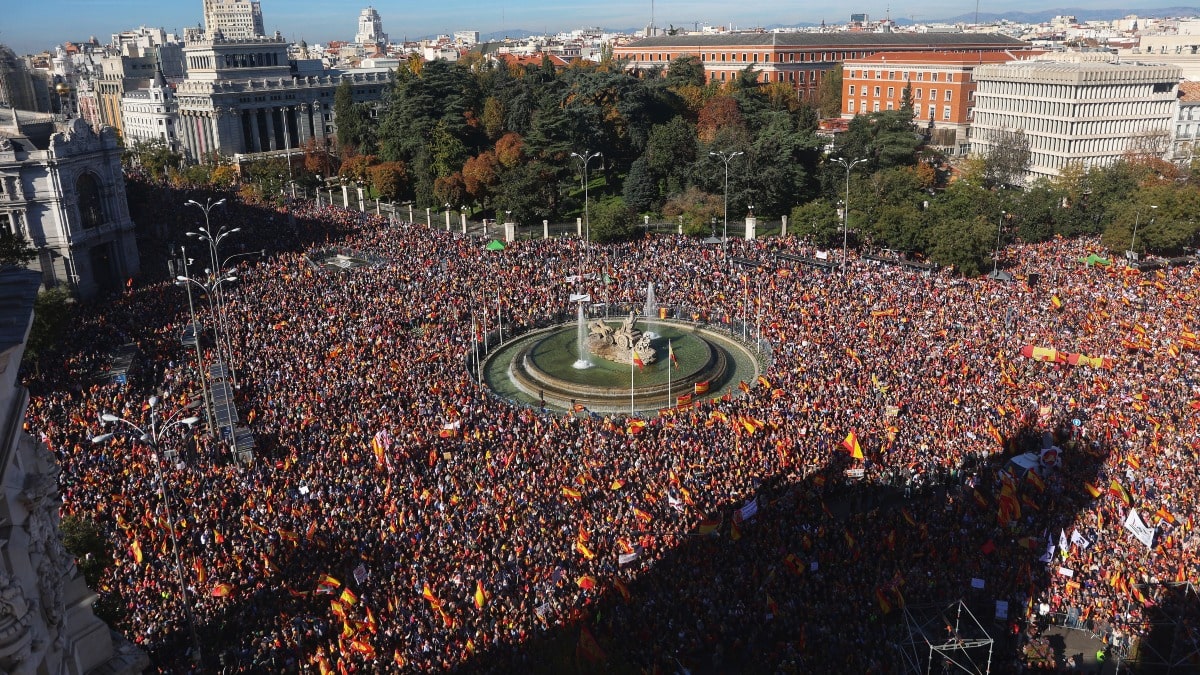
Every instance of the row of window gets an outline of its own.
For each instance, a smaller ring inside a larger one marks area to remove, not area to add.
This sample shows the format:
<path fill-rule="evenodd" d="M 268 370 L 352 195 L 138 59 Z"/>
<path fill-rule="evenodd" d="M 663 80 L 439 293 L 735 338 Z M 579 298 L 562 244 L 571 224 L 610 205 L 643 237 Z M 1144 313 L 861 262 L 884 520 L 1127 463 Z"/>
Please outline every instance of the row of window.
<path fill-rule="evenodd" d="M 878 70 L 850 70 L 850 79 L 871 79 L 871 73 L 874 72 L 874 79 L 884 79 L 882 76 L 884 71 Z M 907 80 L 924 81 L 924 71 L 906 72 L 900 71 L 902 77 L 898 79 Z M 896 80 L 897 71 L 886 71 L 888 80 Z M 939 72 L 930 72 L 930 81 L 935 82 L 939 80 Z M 945 73 L 945 82 L 954 82 L 954 73 Z"/>
<path fill-rule="evenodd" d="M 922 100 L 925 89 L 913 89 L 913 94 L 914 100 Z M 936 101 L 938 96 L 938 89 L 929 89 L 929 100 Z M 887 98 L 896 98 L 896 87 L 887 87 Z M 949 101 L 953 100 L 953 94 L 952 90 L 948 89 L 944 91 L 944 100 Z M 856 85 L 852 84 L 848 86 L 848 94 L 852 96 L 856 95 Z M 873 96 L 879 97 L 881 92 L 881 86 L 873 86 Z M 864 84 L 861 89 L 863 95 L 867 95 L 868 91 L 868 87 Z"/>
<path fill-rule="evenodd" d="M 1165 93 L 1171 90 L 1161 91 L 1158 84 L 1109 84 L 1078 86 L 1002 81 L 987 81 L 978 83 L 979 89 L 990 94 L 1023 97 L 1032 97 L 1065 100 L 1106 100 L 1122 98 L 1138 99 L 1151 97 L 1154 93 Z"/>
<path fill-rule="evenodd" d="M 1166 131 L 1165 120 L 1160 119 L 1156 120 L 1141 118 L 1082 121 L 1071 121 L 1040 116 L 1028 116 L 976 110 L 977 124 L 997 128 L 1013 129 L 1020 128 L 1033 137 L 1043 135 L 1051 137 L 1075 138 L 1108 136 L 1116 138 L 1128 138 L 1135 134 L 1146 131 Z"/>
<path fill-rule="evenodd" d="M 855 100 L 847 100 L 847 113 L 856 113 L 879 112 L 881 109 L 881 102 L 876 100 L 869 106 L 867 100 L 861 100 L 856 107 Z M 933 104 L 929 104 L 928 111 L 929 117 L 927 118 L 922 115 L 923 109 L 922 104 L 913 104 L 914 120 L 931 119 L 936 113 L 937 106 Z M 952 120 L 952 106 L 943 106 L 942 111 L 942 120 Z M 891 110 L 896 109 L 896 103 L 892 101 L 887 101 L 886 106 L 882 109 Z"/>
<path fill-rule="evenodd" d="M 874 51 L 862 52 L 779 52 L 774 62 L 781 63 L 844 61 L 848 58 L 864 58 L 872 55 Z M 772 63 L 772 53 L 726 52 L 703 52 L 698 55 L 701 60 L 707 63 L 720 62 L 740 62 L 752 62 Z M 634 55 L 634 60 L 644 62 L 667 62 L 683 56 L 696 56 L 689 53 L 671 53 L 640 53 Z"/>
<path fill-rule="evenodd" d="M 989 110 L 1028 114 L 1041 117 L 1048 116 L 1079 119 L 1100 118 L 1117 118 L 1121 119 L 1173 117 L 1171 109 L 1173 102 L 1169 101 L 1144 100 L 1132 101 L 1111 101 L 1092 103 L 1079 103 L 1071 101 L 1051 101 L 1026 98 L 997 98 L 993 96 L 985 96 L 984 91 L 976 91 L 976 98 L 982 108 Z"/>

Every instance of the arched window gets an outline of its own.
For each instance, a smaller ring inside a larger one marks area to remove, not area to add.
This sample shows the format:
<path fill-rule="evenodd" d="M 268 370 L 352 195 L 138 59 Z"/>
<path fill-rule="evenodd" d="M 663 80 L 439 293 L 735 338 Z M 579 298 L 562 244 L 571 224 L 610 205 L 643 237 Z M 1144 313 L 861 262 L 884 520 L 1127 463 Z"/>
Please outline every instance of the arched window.
<path fill-rule="evenodd" d="M 105 222 L 105 217 L 102 198 L 98 182 L 92 173 L 84 173 L 78 179 L 76 185 L 76 193 L 78 200 L 78 205 L 82 227 L 86 229 L 90 229 L 100 225 Z"/>

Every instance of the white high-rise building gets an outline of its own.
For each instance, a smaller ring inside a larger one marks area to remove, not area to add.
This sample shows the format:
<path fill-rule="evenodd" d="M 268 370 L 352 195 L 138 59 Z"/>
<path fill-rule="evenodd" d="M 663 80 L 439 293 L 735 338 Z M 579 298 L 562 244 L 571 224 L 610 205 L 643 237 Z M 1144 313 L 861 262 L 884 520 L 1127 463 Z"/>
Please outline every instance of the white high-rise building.
<path fill-rule="evenodd" d="M 203 0 L 205 30 L 210 39 L 219 32 L 226 39 L 249 39 L 265 35 L 263 19 L 260 3 L 256 0 Z"/>
<path fill-rule="evenodd" d="M 389 36 L 383 32 L 382 21 L 377 11 L 370 6 L 361 11 L 358 21 L 358 28 L 354 43 L 361 45 L 387 45 Z"/>
<path fill-rule="evenodd" d="M 1140 151 L 1154 146 L 1156 137 L 1171 139 L 1181 69 L 1174 65 L 1114 61 L 1108 54 L 1080 53 L 1045 57 L 1005 64 L 988 64 L 974 68 L 976 86 L 971 137 L 971 153 L 987 154 L 1010 134 L 1022 130 L 1029 143 L 1030 159 L 1026 181 L 1043 176 L 1058 176 L 1067 165 L 1102 166 L 1111 164 L 1129 151 Z M 1163 145 L 1164 154 L 1169 147 L 1169 142 Z"/>

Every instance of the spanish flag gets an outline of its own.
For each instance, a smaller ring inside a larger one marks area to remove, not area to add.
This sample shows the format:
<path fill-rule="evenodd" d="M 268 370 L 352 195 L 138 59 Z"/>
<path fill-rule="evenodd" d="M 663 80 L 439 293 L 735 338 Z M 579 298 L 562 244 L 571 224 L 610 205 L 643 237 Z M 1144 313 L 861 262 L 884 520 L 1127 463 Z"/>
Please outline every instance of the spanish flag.
<path fill-rule="evenodd" d="M 1029 470 L 1026 475 L 1027 480 L 1040 492 L 1044 492 L 1046 488 L 1044 481 L 1036 472 L 1037 471 Z"/>
<path fill-rule="evenodd" d="M 347 605 L 352 606 L 358 604 L 358 598 L 352 590 L 345 587 L 339 597 L 341 601 Z"/>
<path fill-rule="evenodd" d="M 644 369 L 644 363 L 636 349 L 632 351 L 632 360 L 633 364 L 637 366 L 639 370 Z"/>
<path fill-rule="evenodd" d="M 130 544 L 130 551 L 133 558 L 137 564 L 142 564 L 144 557 L 139 541 L 135 540 Z"/>
<path fill-rule="evenodd" d="M 1085 488 L 1092 498 L 1099 498 L 1102 494 L 1100 489 L 1089 482 L 1085 482 L 1084 485 Z"/>
<path fill-rule="evenodd" d="M 764 388 L 771 389 L 772 387 L 771 382 L 764 376 L 760 375 L 757 379 L 757 383 Z"/>
<path fill-rule="evenodd" d="M 673 350 L 673 345 L 671 341 L 669 341 L 668 346 L 669 355 L 669 359 L 674 368 L 678 370 L 679 366 L 675 354 Z"/>
<path fill-rule="evenodd" d="M 1131 498 L 1127 490 L 1114 478 L 1111 480 L 1110 487 L 1110 493 L 1121 498 L 1127 507 L 1131 504 Z"/>
<path fill-rule="evenodd" d="M 440 609 L 442 603 L 433 593 L 427 582 L 423 586 L 422 597 L 428 601 L 434 609 Z"/>
<path fill-rule="evenodd" d="M 477 580 L 476 588 L 474 596 L 474 602 L 477 609 L 480 610 L 485 606 L 487 597 L 481 582 Z"/>
<path fill-rule="evenodd" d="M 595 558 L 595 554 L 591 551 L 587 547 L 582 540 L 577 540 L 575 546 L 575 550 L 582 555 L 586 559 L 590 560 Z"/>
<path fill-rule="evenodd" d="M 577 501 L 581 499 L 582 495 L 579 491 L 572 488 L 566 487 L 562 487 L 562 495 L 567 498 L 573 500 Z"/>
<path fill-rule="evenodd" d="M 716 517 L 702 520 L 699 526 L 698 533 L 703 536 L 712 535 L 718 531 L 723 521 L 723 515 L 719 513 Z"/>
<path fill-rule="evenodd" d="M 854 432 L 851 430 L 841 444 L 850 454 L 853 459 L 864 459 L 860 444 Z"/>
<path fill-rule="evenodd" d="M 233 591 L 233 586 L 229 583 L 223 582 L 215 585 L 211 591 L 211 596 L 221 598 L 227 597 L 231 595 Z"/>
<path fill-rule="evenodd" d="M 1174 516 L 1164 507 L 1160 507 L 1157 511 L 1155 515 L 1171 524 L 1175 524 L 1176 520 Z"/>
<path fill-rule="evenodd" d="M 613 580 L 614 586 L 621 595 L 625 603 L 627 604 L 631 602 L 631 595 L 627 587 L 621 579 L 614 577 Z"/>
<path fill-rule="evenodd" d="M 749 392 L 751 386 L 744 381 L 739 381 L 738 388 L 743 392 Z"/>
<path fill-rule="evenodd" d="M 638 520 L 642 522 L 647 523 L 651 522 L 653 518 L 650 514 L 639 509 L 634 506 L 633 511 L 635 516 Z"/>
<path fill-rule="evenodd" d="M 597 581 L 594 576 L 585 575 L 577 579 L 577 585 L 584 590 L 593 590 L 597 585 Z"/>
<path fill-rule="evenodd" d="M 710 386 L 710 382 L 706 380 L 702 382 L 698 382 L 694 384 L 694 394 L 698 396 L 705 394 L 708 392 Z"/>
<path fill-rule="evenodd" d="M 1062 300 L 1056 295 L 1052 296 L 1050 301 L 1052 306 L 1056 311 L 1062 308 L 1063 304 Z"/>

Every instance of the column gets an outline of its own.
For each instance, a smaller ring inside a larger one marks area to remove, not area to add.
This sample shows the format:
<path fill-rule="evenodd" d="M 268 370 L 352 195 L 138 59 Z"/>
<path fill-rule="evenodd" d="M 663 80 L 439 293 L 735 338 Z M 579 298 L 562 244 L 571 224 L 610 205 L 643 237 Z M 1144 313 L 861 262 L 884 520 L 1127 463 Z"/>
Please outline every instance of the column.
<path fill-rule="evenodd" d="M 756 239 L 756 229 L 757 221 L 755 215 L 747 215 L 745 219 L 745 240 L 749 241 Z"/>
<path fill-rule="evenodd" d="M 280 148 L 277 142 L 277 134 L 274 122 L 275 113 L 277 109 L 273 107 L 265 110 L 264 112 L 266 120 L 267 142 L 264 146 L 264 151 L 269 150 L 276 150 Z"/>
<path fill-rule="evenodd" d="M 252 142 L 248 148 L 249 152 L 261 152 L 263 149 L 260 137 L 258 118 L 260 111 L 257 109 L 253 109 L 248 112 Z"/>
<path fill-rule="evenodd" d="M 783 214 L 782 219 L 781 233 L 780 236 L 783 237 L 787 237 L 787 232 L 788 216 Z"/>
<path fill-rule="evenodd" d="M 311 137 L 311 115 L 309 105 L 306 103 L 298 105 L 297 111 L 297 127 L 298 145 L 303 148 Z"/>
<path fill-rule="evenodd" d="M 311 122 L 313 126 L 314 136 L 318 141 L 319 144 L 323 146 L 326 138 L 324 121 L 323 116 L 323 107 L 319 101 L 313 103 L 312 107 Z"/>

